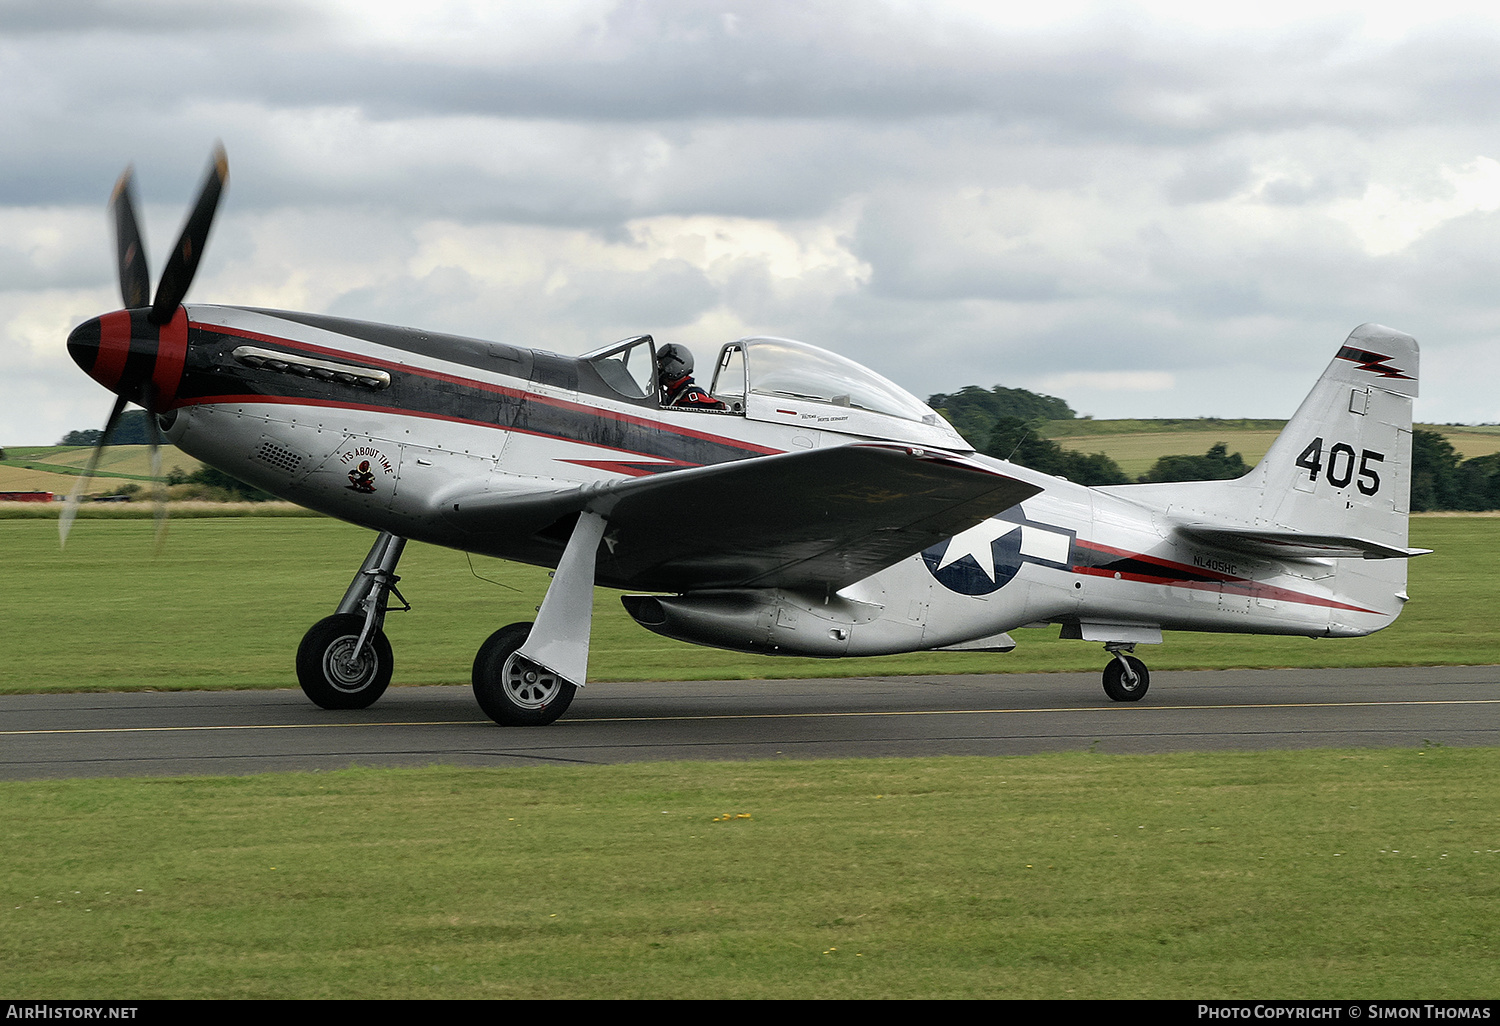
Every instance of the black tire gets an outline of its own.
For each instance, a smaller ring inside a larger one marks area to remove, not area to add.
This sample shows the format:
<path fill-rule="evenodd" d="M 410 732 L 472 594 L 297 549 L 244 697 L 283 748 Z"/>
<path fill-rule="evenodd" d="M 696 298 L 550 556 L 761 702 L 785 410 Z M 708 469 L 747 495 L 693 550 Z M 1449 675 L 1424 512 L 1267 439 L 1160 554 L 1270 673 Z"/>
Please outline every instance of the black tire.
<path fill-rule="evenodd" d="M 297 652 L 296 667 L 299 683 L 309 699 L 324 709 L 358 709 L 368 707 L 380 698 L 389 685 L 393 670 L 392 648 L 382 631 L 376 631 L 366 642 L 361 658 L 351 663 L 347 661 L 364 627 L 365 617 L 353 614 L 335 614 L 318 622 L 304 635 Z"/>
<path fill-rule="evenodd" d="M 482 710 L 496 723 L 506 726 L 540 726 L 552 723 L 568 709 L 576 693 L 576 687 L 551 673 L 524 661 L 512 658 L 527 639 L 533 625 L 528 622 L 510 624 L 493 633 L 479 649 L 474 662 L 472 679 L 475 696 Z"/>
<path fill-rule="evenodd" d="M 1144 663 L 1135 657 L 1127 655 L 1125 657 L 1139 680 L 1132 686 L 1126 681 L 1123 668 L 1120 664 L 1119 657 L 1112 658 L 1105 668 L 1103 674 L 1103 685 L 1105 693 L 1111 700 L 1119 702 L 1131 702 L 1138 701 L 1146 694 L 1149 687 L 1149 673 Z"/>

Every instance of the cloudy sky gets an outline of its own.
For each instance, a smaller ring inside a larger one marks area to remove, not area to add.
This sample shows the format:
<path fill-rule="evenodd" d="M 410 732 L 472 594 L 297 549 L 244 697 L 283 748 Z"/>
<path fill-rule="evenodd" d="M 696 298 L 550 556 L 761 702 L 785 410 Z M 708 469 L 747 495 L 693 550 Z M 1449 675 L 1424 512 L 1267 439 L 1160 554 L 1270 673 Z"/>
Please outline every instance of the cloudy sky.
<path fill-rule="evenodd" d="M 0 0 L 0 444 L 52 444 L 68 429 L 102 425 L 111 398 L 68 360 L 63 341 L 73 324 L 120 304 L 103 204 L 122 167 L 133 161 L 157 272 L 217 138 L 229 151 L 231 183 L 190 300 L 301 309 L 437 329 L 571 353 L 644 331 L 707 355 L 727 339 L 757 333 L 801 338 L 860 360 L 923 396 L 972 383 L 1041 389 L 1094 416 L 1288 416 L 1351 328 L 1373 320 L 1413 333 L 1423 345 L 1422 421 L 1500 421 L 1500 23 L 1476 4 L 1263 3 L 1224 14 L 1203 3 L 1026 3 L 727 0 L 388 3 L 348 0 Z"/>

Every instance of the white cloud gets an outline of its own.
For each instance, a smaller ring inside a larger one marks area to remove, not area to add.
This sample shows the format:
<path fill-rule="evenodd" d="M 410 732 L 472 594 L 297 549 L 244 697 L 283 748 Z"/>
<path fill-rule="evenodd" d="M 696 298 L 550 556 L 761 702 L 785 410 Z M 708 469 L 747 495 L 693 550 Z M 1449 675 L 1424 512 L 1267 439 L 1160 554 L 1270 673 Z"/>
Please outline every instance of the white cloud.
<path fill-rule="evenodd" d="M 1037 389 L 1045 393 L 1063 396 L 1082 390 L 1097 392 L 1164 392 L 1176 387 L 1176 377 L 1171 373 L 1156 371 L 1079 371 L 1047 376 L 1037 382 Z"/>
<path fill-rule="evenodd" d="M 1340 200 L 1330 208 L 1330 215 L 1348 225 L 1371 256 L 1379 256 L 1397 252 L 1444 223 L 1473 212 L 1490 212 L 1500 209 L 1500 161 L 1482 155 L 1460 168 L 1442 167 L 1437 169 L 1446 188 L 1436 190 L 1447 194 L 1432 196 L 1429 190 L 1415 191 L 1401 184 L 1373 183 L 1359 199 Z"/>
<path fill-rule="evenodd" d="M 1500 228 L 1500 27 L 1476 5 L 1061 3 L 1043 7 L 970 3 L 610 2 L 532 5 L 246 2 L 196 13 L 163 0 L 132 21 L 122 5 L 22 3 L 0 8 L 0 135 L 0 443 L 46 442 L 102 417 L 99 389 L 65 359 L 67 328 L 117 302 L 103 201 L 121 166 L 136 159 L 150 251 L 161 265 L 215 136 L 226 139 L 234 175 L 192 299 L 333 312 L 572 351 L 645 330 L 703 349 L 743 333 L 787 334 L 843 351 L 922 394 L 1001 382 L 1050 389 L 1096 415 L 1286 415 L 1353 325 L 1373 319 L 1419 335 L 1428 377 L 1418 415 L 1441 420 L 1495 417 L 1477 385 L 1500 336 L 1493 237 Z M 145 55 L 120 77 L 118 53 Z"/>

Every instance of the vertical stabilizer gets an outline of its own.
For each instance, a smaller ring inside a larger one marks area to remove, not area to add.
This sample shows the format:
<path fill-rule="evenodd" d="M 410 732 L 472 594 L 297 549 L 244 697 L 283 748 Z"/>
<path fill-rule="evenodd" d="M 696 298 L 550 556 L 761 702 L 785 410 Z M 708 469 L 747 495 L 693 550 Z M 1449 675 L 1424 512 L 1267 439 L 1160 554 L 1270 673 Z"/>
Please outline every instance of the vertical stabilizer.
<path fill-rule="evenodd" d="M 1365 324 L 1353 331 L 1249 479 L 1261 485 L 1263 497 L 1257 524 L 1298 532 L 1362 538 L 1400 549 L 1406 547 L 1412 459 L 1412 401 L 1418 394 L 1419 347 L 1411 336 L 1376 324 Z"/>
<path fill-rule="evenodd" d="M 1372 323 L 1354 329 L 1258 466 L 1238 480 L 1118 486 L 1104 489 L 1161 508 L 1176 525 L 1215 525 L 1257 530 L 1263 533 L 1357 539 L 1376 543 L 1375 549 L 1405 550 L 1411 479 L 1412 401 L 1418 391 L 1418 345 L 1410 335 Z"/>
<path fill-rule="evenodd" d="M 1411 336 L 1376 324 L 1364 324 L 1352 332 L 1260 463 L 1238 480 L 1126 486 L 1104 489 L 1159 508 L 1178 537 L 1270 558 L 1299 561 L 1295 575 L 1306 577 L 1322 565 L 1340 604 L 1328 625 L 1328 634 L 1365 634 L 1391 623 L 1406 600 L 1407 558 L 1422 551 L 1407 549 L 1412 467 L 1412 402 L 1418 393 L 1418 345 Z"/>

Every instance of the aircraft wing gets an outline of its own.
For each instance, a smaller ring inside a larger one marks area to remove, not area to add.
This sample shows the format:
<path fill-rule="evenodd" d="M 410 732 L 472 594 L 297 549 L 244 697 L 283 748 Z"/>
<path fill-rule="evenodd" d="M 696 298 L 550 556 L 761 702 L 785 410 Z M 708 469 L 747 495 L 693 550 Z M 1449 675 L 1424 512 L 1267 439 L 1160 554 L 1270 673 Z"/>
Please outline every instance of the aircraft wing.
<path fill-rule="evenodd" d="M 1297 531 L 1239 527 L 1202 523 L 1178 524 L 1180 532 L 1205 543 L 1237 549 L 1255 555 L 1297 559 L 1314 558 L 1356 558 L 1369 559 L 1408 558 L 1429 553 L 1431 549 L 1400 548 L 1376 541 L 1346 536 L 1311 534 Z"/>
<path fill-rule="evenodd" d="M 614 586 L 666 591 L 722 587 L 790 587 L 834 590 L 846 586 L 984 520 L 1041 491 L 1041 487 L 1009 477 L 959 454 L 875 442 L 773 455 L 521 497 L 492 492 L 449 501 L 444 519 L 470 534 L 523 531 L 562 547 L 577 513 L 588 510 L 605 516 L 607 523 L 595 579 Z"/>

